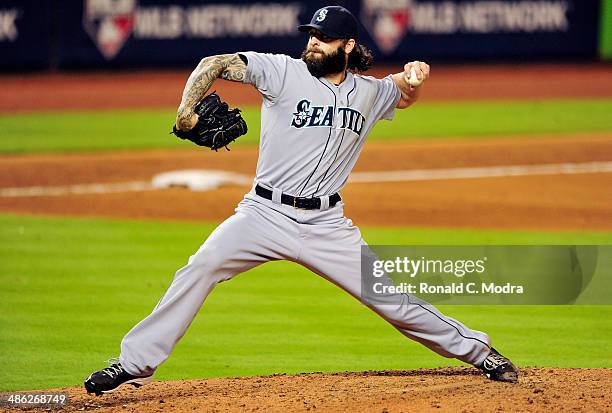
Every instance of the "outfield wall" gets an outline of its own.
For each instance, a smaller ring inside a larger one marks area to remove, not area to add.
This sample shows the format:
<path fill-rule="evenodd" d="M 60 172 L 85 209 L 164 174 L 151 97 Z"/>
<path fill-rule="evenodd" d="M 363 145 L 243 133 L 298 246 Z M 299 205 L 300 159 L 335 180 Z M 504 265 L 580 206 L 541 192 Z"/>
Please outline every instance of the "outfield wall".
<path fill-rule="evenodd" d="M 0 70 L 60 68 L 65 69 L 135 67 L 191 66 L 203 56 L 240 50 L 270 51 L 299 56 L 306 38 L 295 29 L 298 24 L 308 22 L 315 11 L 330 2 L 319 0 L 308 2 L 252 2 L 244 0 L 228 2 L 185 0 L 92 0 L 70 1 L 36 0 L 3 0 L 0 8 Z M 595 60 L 598 56 L 600 36 L 600 25 L 603 21 L 601 1 L 597 0 L 350 0 L 340 2 L 356 14 L 362 23 L 360 41 L 372 49 L 379 61 L 403 61 L 415 58 L 440 61 L 509 60 Z"/>

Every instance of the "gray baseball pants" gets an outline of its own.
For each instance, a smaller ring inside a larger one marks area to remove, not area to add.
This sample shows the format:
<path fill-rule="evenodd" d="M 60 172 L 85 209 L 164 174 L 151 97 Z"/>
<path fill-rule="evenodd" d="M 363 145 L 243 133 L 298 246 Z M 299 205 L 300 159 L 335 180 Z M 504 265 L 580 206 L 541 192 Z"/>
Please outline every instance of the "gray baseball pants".
<path fill-rule="evenodd" d="M 218 226 L 183 268 L 177 271 L 170 286 L 150 315 L 132 328 L 122 340 L 120 361 L 128 373 L 138 376 L 151 375 L 161 363 L 165 361 L 186 331 L 205 300 L 217 283 L 227 280 L 260 264 L 273 260 L 287 260 L 297 262 L 340 287 L 361 301 L 361 246 L 366 245 L 358 228 L 344 216 L 342 201 L 332 208 L 327 208 L 324 201 L 321 210 L 296 209 L 280 203 L 280 192 L 275 189 L 272 201 L 262 198 L 251 191 L 237 207 L 235 214 Z M 388 294 L 376 303 L 367 305 L 407 337 L 419 342 L 442 356 L 455 358 L 474 365 L 482 363 L 489 351 L 489 336 L 442 314 L 433 306 L 405 294 Z"/>

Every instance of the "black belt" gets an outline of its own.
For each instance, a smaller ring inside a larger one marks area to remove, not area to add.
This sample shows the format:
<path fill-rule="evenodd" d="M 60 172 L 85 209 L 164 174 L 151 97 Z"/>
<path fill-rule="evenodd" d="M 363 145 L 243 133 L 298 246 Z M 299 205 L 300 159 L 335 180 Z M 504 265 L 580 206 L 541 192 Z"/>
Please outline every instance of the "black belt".
<path fill-rule="evenodd" d="M 281 203 L 302 209 L 320 209 L 321 205 L 321 198 L 295 197 L 285 194 L 281 194 Z M 272 199 L 273 191 L 256 184 L 255 190 L 256 194 L 271 201 Z M 336 205 L 341 199 L 340 194 L 336 193 L 329 197 L 329 206 L 330 208 Z"/>

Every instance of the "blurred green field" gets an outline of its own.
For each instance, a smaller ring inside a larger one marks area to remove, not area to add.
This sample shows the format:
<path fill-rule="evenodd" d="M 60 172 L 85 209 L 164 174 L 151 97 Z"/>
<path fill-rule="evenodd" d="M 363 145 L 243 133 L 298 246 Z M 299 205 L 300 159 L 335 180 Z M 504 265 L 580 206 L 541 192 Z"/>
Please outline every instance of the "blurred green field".
<path fill-rule="evenodd" d="M 18 216 L 0 214 L 0 391 L 79 385 L 92 370 L 103 367 L 107 358 L 118 355 L 120 339 L 133 325 L 150 312 L 169 284 L 174 273 L 198 247 L 215 226 L 169 222 L 137 222 L 122 220 Z M 158 371 L 157 379 L 175 379 L 321 371 L 404 369 L 460 364 L 455 361 L 442 358 L 404 337 L 366 308 L 331 284 L 293 263 L 278 262 L 266 264 L 217 287 L 172 356 Z M 495 345 L 521 366 L 612 367 L 608 349 L 612 338 L 612 306 L 440 306 L 444 312 L 490 334 Z M 377 244 L 612 244 L 612 233 L 484 231 L 398 228 L 394 229 L 362 228 L 366 241 Z"/>
<path fill-rule="evenodd" d="M 586 100 L 502 101 L 431 103 L 421 103 L 407 110 L 397 111 L 393 122 L 379 122 L 371 134 L 370 139 L 458 138 L 469 137 L 551 134 L 556 133 L 564 134 L 580 132 L 612 132 L 612 99 Z M 44 113 L 0 115 L 0 153 L 128 149 L 188 147 L 191 143 L 182 141 L 169 134 L 175 115 L 175 108 L 162 110 L 136 110 Z M 259 138 L 259 107 L 245 107 L 243 113 L 250 129 L 247 135 L 238 140 L 238 144 L 256 144 Z"/>

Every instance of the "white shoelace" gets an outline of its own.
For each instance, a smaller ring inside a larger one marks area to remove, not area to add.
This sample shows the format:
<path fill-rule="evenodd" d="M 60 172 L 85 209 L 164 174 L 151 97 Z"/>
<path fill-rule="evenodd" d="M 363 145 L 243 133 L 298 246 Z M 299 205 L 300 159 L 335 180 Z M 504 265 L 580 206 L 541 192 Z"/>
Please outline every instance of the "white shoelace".
<path fill-rule="evenodd" d="M 492 370 L 500 366 L 502 366 L 508 363 L 507 359 L 499 354 L 492 353 L 484 360 L 483 365 L 487 370 Z"/>
<path fill-rule="evenodd" d="M 120 374 L 123 370 L 118 358 L 112 358 L 108 360 L 109 367 L 104 369 L 103 370 L 104 373 L 108 375 L 111 379 Z"/>

